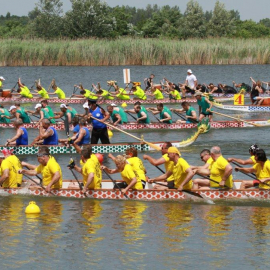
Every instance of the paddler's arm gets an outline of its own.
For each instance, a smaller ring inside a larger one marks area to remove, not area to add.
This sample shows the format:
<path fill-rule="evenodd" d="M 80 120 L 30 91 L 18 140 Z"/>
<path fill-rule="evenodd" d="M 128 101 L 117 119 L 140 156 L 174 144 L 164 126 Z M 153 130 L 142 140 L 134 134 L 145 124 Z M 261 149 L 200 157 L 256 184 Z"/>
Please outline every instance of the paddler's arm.
<path fill-rule="evenodd" d="M 121 118 L 120 114 L 115 114 L 115 116 L 117 119 L 117 121 L 112 124 L 115 125 L 115 126 L 120 123 L 122 119 Z"/>
<path fill-rule="evenodd" d="M 170 115 L 166 112 L 165 111 L 164 116 L 167 118 L 161 119 L 160 118 L 160 122 L 168 121 L 172 119 Z"/>
<path fill-rule="evenodd" d="M 147 117 L 146 113 L 142 111 L 141 113 L 142 117 L 138 118 L 137 121 L 137 122 L 141 121 L 145 119 L 147 119 Z"/>
<path fill-rule="evenodd" d="M 18 85 L 19 87 L 23 87 L 24 86 L 21 82 L 21 80 L 22 79 L 18 78 Z"/>
<path fill-rule="evenodd" d="M 101 167 L 102 171 L 103 170 L 110 174 L 120 173 L 119 172 L 119 170 L 117 169 L 110 169 L 103 165 Z"/>
<path fill-rule="evenodd" d="M 210 101 L 209 100 L 208 98 L 205 98 L 205 100 L 209 105 L 210 103 L 210 107 L 206 110 L 210 112 L 213 105 L 214 104 Z"/>
<path fill-rule="evenodd" d="M 175 112 L 182 113 L 186 111 L 183 109 L 178 109 L 170 108 L 170 111 Z"/>
<path fill-rule="evenodd" d="M 2 185 L 9 177 L 9 169 L 5 169 L 2 173 L 2 176 L 0 178 L 0 185 Z"/>
<path fill-rule="evenodd" d="M 244 160 L 236 158 L 228 158 L 228 160 L 227 158 L 228 162 L 236 162 L 242 165 L 254 164 L 253 160 L 250 158 L 246 160 Z"/>
<path fill-rule="evenodd" d="M 46 132 L 42 126 L 41 124 L 40 127 L 40 131 L 39 129 L 40 133 L 40 139 L 45 139 L 53 135 L 53 131 L 54 130 L 50 129 L 47 131 Z"/>
<path fill-rule="evenodd" d="M 194 176 L 194 172 L 192 170 L 190 166 L 189 168 L 187 168 L 185 172 L 187 173 L 187 175 L 183 182 L 182 183 L 179 187 L 178 189 L 179 191 L 183 190 L 183 188 L 190 180 L 191 182 L 192 177 Z"/>
<path fill-rule="evenodd" d="M 94 178 L 94 173 L 89 173 L 86 184 L 84 185 L 84 189 L 83 187 L 82 193 L 86 193 L 88 187 L 92 182 Z"/>
<path fill-rule="evenodd" d="M 256 173 L 256 171 L 253 167 L 247 168 L 239 167 L 235 167 L 235 171 L 238 172 L 238 171 L 246 173 Z"/>
<path fill-rule="evenodd" d="M 130 110 L 125 110 L 125 112 L 129 112 L 130 113 L 136 114 L 135 110 L 133 109 L 128 109 Z"/>
<path fill-rule="evenodd" d="M 37 165 L 33 165 L 29 163 L 25 162 L 21 162 L 22 167 L 25 167 L 29 169 L 30 170 L 35 170 L 38 166 Z"/>
<path fill-rule="evenodd" d="M 195 111 L 193 111 L 191 112 L 192 116 L 186 116 L 187 119 L 191 119 L 196 121 L 197 120 L 197 116 Z"/>
<path fill-rule="evenodd" d="M 231 165 L 230 164 L 226 164 L 228 165 L 225 167 L 224 173 L 222 179 L 219 184 L 219 186 L 224 187 L 225 185 L 225 183 L 228 178 L 232 173 L 233 169 Z"/>
<path fill-rule="evenodd" d="M 108 158 L 110 158 L 114 161 L 115 161 L 115 157 L 110 153 L 108 154 Z"/>
<path fill-rule="evenodd" d="M 262 183 L 266 183 L 270 181 L 270 178 L 266 178 L 258 180 L 262 182 Z"/>
<path fill-rule="evenodd" d="M 22 129 L 18 129 L 16 135 L 12 138 L 11 139 L 7 139 L 8 144 L 9 143 L 15 141 L 23 134 L 23 130 Z"/>
<path fill-rule="evenodd" d="M 131 188 L 135 185 L 136 185 L 137 181 L 136 177 L 134 177 L 131 181 L 129 185 L 125 188 L 120 191 L 124 194 Z"/>
<path fill-rule="evenodd" d="M 64 113 L 62 112 L 55 112 L 55 114 L 54 112 L 55 116 L 48 118 L 51 119 L 58 119 L 64 116 Z"/>
<path fill-rule="evenodd" d="M 158 159 L 155 159 L 148 155 L 143 155 L 143 159 L 146 160 L 148 160 L 150 163 L 151 164 L 154 166 L 156 166 L 164 164 L 166 162 L 164 158 L 162 157 Z"/>
<path fill-rule="evenodd" d="M 18 171 L 20 174 L 25 174 L 30 176 L 34 176 L 38 174 L 36 170 L 33 169 L 29 170 L 22 169 Z"/>
<path fill-rule="evenodd" d="M 153 183 L 153 182 L 165 180 L 172 175 L 172 172 L 171 171 L 167 171 L 166 173 L 159 176 L 155 178 L 149 179 L 148 180 L 149 183 Z"/>
<path fill-rule="evenodd" d="M 80 129 L 78 137 L 74 142 L 74 146 L 76 144 L 77 146 L 79 142 L 80 143 L 85 135 L 86 133 L 87 132 L 83 129 Z"/>
<path fill-rule="evenodd" d="M 51 190 L 51 186 L 55 184 L 59 181 L 61 176 L 59 171 L 55 172 L 50 183 L 48 184 L 46 188 L 45 188 L 47 192 L 50 192 Z"/>

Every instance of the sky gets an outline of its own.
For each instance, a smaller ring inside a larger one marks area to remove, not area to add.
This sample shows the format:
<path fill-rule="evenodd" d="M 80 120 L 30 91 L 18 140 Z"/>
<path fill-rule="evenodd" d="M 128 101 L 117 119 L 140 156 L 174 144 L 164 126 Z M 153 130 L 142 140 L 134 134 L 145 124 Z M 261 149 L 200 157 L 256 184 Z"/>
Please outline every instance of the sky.
<path fill-rule="evenodd" d="M 227 10 L 231 10 L 232 9 L 240 11 L 241 20 L 251 19 L 258 22 L 259 20 L 270 17 L 269 10 L 270 12 L 270 0 L 220 0 L 220 2 L 224 3 Z M 34 8 L 38 0 L 0 0 L 0 14 L 5 16 L 8 11 L 12 15 L 16 15 L 20 16 L 25 15 Z M 188 0 L 138 0 L 134 1 L 124 0 L 106 0 L 107 4 L 112 7 L 119 5 L 125 5 L 134 6 L 138 8 L 144 8 L 148 4 L 156 4 L 160 6 L 166 5 L 175 6 L 175 5 L 179 6 L 182 13 L 185 11 Z M 197 0 L 204 10 L 213 10 L 216 0 Z M 70 10 L 71 6 L 70 0 L 62 0 L 63 4 L 64 11 Z"/>

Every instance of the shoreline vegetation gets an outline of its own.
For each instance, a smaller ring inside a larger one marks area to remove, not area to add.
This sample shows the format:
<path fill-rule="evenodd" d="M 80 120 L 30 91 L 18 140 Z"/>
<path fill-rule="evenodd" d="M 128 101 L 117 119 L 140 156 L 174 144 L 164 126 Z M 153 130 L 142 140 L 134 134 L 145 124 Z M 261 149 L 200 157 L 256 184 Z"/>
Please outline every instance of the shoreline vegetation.
<path fill-rule="evenodd" d="M 21 40 L 21 39 L 10 38 L 0 40 L 0 66 L 98 66 L 141 65 L 217 65 L 250 64 L 270 64 L 270 40 L 266 38 L 256 39 L 211 38 L 207 39 L 172 40 L 148 38 L 121 38 L 113 40 L 101 39 L 58 40 L 30 39 Z"/>

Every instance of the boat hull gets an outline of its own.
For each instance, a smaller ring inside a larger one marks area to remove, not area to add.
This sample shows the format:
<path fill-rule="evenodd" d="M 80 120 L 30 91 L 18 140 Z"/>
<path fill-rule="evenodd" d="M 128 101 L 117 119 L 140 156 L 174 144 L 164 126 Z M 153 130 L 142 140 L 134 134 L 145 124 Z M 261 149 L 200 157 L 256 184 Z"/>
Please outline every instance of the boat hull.
<path fill-rule="evenodd" d="M 233 111 L 251 112 L 270 112 L 270 106 L 245 106 L 229 105 L 225 105 L 214 102 L 213 103 L 214 107 L 221 109 Z"/>

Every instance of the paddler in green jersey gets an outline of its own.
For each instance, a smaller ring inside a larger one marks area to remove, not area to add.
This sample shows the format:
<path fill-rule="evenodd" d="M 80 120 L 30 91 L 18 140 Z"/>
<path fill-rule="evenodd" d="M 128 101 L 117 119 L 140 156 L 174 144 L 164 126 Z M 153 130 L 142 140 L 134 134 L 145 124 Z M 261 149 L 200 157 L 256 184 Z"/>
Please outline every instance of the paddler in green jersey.
<path fill-rule="evenodd" d="M 157 103 L 157 108 L 148 108 L 154 115 L 159 114 L 160 114 L 160 118 L 159 121 L 163 123 L 170 124 L 172 124 L 172 114 L 170 110 L 165 106 L 161 103 L 159 103 L 158 105 Z"/>
<path fill-rule="evenodd" d="M 127 115 L 126 114 L 122 108 L 118 107 L 114 104 L 107 106 L 107 110 L 109 113 L 114 124 L 114 125 L 121 124 L 126 124 L 128 121 Z"/>
<path fill-rule="evenodd" d="M 68 118 L 68 123 L 70 124 L 72 123 L 72 119 L 74 118 L 77 113 L 77 111 L 73 108 L 69 106 L 68 106 L 65 104 L 61 104 L 60 107 L 61 112 L 54 113 L 57 115 L 53 117 L 50 117 L 50 119 L 56 119 L 60 118 L 64 116 Z"/>
<path fill-rule="evenodd" d="M 35 109 L 35 111 L 25 111 L 28 113 L 32 113 L 34 115 L 39 115 L 39 122 L 43 120 L 44 119 L 49 119 L 50 121 L 50 117 L 48 111 L 41 107 L 43 106 L 39 103 L 40 104 L 36 104 Z"/>
<path fill-rule="evenodd" d="M 164 97 L 161 91 L 157 88 L 152 87 L 151 90 L 152 93 L 151 94 L 147 94 L 147 95 L 152 96 L 155 98 L 153 99 L 160 100 L 164 99 Z"/>
<path fill-rule="evenodd" d="M 4 123 L 7 124 L 11 122 L 9 118 L 5 117 L 7 116 L 9 117 L 11 116 L 8 110 L 6 109 L 1 105 L 0 106 L 0 123 Z"/>
<path fill-rule="evenodd" d="M 48 105 L 48 101 L 45 99 L 46 100 L 42 100 L 41 103 L 43 109 L 48 112 L 49 116 L 49 118 L 51 118 L 50 121 L 53 125 L 54 124 L 57 122 L 55 120 L 50 117 L 53 117 L 55 116 L 53 111 L 51 107 Z"/>
<path fill-rule="evenodd" d="M 15 103 L 15 105 L 12 105 L 9 110 L 10 114 L 10 116 L 5 115 L 6 118 L 11 119 L 15 118 L 17 119 L 21 119 L 23 123 L 31 123 L 31 120 L 28 115 L 25 111 L 24 108 L 21 108 L 19 103 Z"/>
<path fill-rule="evenodd" d="M 182 109 L 176 109 L 172 108 L 169 110 L 176 112 L 181 113 L 185 112 L 186 116 L 186 120 L 177 120 L 176 123 L 179 124 L 186 124 L 197 123 L 197 117 L 195 109 L 189 104 L 191 103 L 184 101 L 186 102 L 181 103 L 182 107 Z"/>
<path fill-rule="evenodd" d="M 209 117 L 209 120 L 211 123 L 213 114 L 211 113 L 211 109 L 213 105 L 206 97 L 202 96 L 202 93 L 198 91 L 194 95 L 197 100 L 197 104 L 199 105 L 199 121 L 200 121 L 205 117 Z"/>
<path fill-rule="evenodd" d="M 146 110 L 144 111 L 141 107 L 140 105 L 136 105 L 134 109 L 136 113 L 138 118 L 137 117 L 137 122 L 139 123 L 150 124 L 150 119 L 147 111 Z"/>

